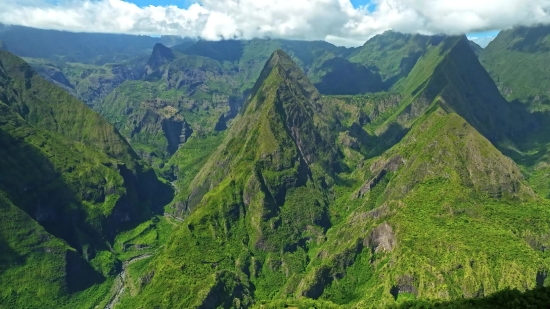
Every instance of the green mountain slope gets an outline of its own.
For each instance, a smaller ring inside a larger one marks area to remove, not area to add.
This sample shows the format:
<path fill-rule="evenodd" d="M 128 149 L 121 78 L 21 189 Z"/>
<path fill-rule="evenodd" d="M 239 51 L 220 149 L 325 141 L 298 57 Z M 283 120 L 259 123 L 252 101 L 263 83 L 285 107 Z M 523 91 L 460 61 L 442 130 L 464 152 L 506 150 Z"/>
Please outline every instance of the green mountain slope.
<path fill-rule="evenodd" d="M 140 72 L 135 68 L 146 64 L 147 57 L 139 57 L 128 60 L 125 60 L 121 62 L 98 65 L 57 61 L 34 58 L 24 58 L 38 73 L 49 81 L 59 86 L 93 108 L 97 105 L 115 88 L 127 80 L 140 77 Z"/>
<path fill-rule="evenodd" d="M 99 115 L 59 88 L 43 80 L 22 60 L 6 52 L 0 52 L 0 59 L 0 192 L 6 220 L 2 220 L 2 243 L 13 252 L 3 266 L 0 278 L 3 304 L 13 304 L 17 307 L 37 307 L 34 285 L 51 306 L 75 304 L 69 300 L 85 296 L 78 301 L 84 307 L 97 305 L 108 291 L 104 285 L 95 286 L 117 271 L 117 258 L 101 259 L 112 254 L 107 249 L 117 233 L 151 216 L 151 212 L 159 211 L 171 196 L 170 188 L 158 180 L 154 172 L 139 161 L 137 156 L 116 130 Z M 13 219 L 21 222 L 20 230 L 14 233 Z M 25 232 L 29 231 L 29 241 L 25 241 Z M 11 286 L 14 282 L 21 282 L 22 286 Z M 40 254 L 46 254 L 42 263 Z M 49 281 L 52 285 L 50 290 L 46 285 Z"/>
<path fill-rule="evenodd" d="M 471 298 L 487 296 L 507 288 L 529 289 L 544 283 L 549 264 L 545 248 L 550 230 L 548 202 L 535 194 L 517 165 L 474 128 L 501 124 L 481 122 L 488 109 L 482 106 L 483 98 L 470 83 L 476 82 L 479 63 L 464 55 L 463 45 L 476 58 L 468 43 L 461 38 L 451 38 L 430 49 L 419 62 L 426 69 L 414 68 L 403 90 L 417 82 L 423 92 L 440 85 L 432 99 L 409 123 L 406 135 L 381 155 L 366 160 L 361 151 L 377 139 L 368 132 L 368 121 L 359 126 L 360 112 L 352 106 L 358 102 L 348 98 L 322 97 L 288 56 L 281 51 L 275 52 L 265 66 L 241 114 L 237 117 L 219 146 L 192 180 L 184 182 L 189 186 L 177 212 L 186 217 L 163 251 L 143 267 L 133 280 L 148 280 L 134 294 L 123 299 L 120 308 L 142 306 L 206 308 L 239 307 L 277 308 L 285 305 L 356 308 L 377 308 L 400 304 L 412 300 Z M 471 87 L 466 101 L 454 87 Z M 417 80 L 426 75 L 428 80 Z"/>
<path fill-rule="evenodd" d="M 271 270 L 266 266 L 287 263 L 289 273 L 300 272 L 306 264 L 306 238 L 322 234 L 327 225 L 327 198 L 323 188 L 333 168 L 329 163 L 337 162 L 331 135 L 322 117 L 318 112 L 319 94 L 289 57 L 281 51 L 276 51 L 267 63 L 242 114 L 238 117 L 220 146 L 191 183 L 191 193 L 186 206 L 190 214 L 171 240 L 166 250 L 153 262 L 155 274 L 150 283 L 137 298 L 128 300 L 126 307 L 137 302 L 146 306 L 154 304 L 170 307 L 206 307 L 229 306 L 240 303 L 246 305 L 251 303 L 253 294 L 266 296 L 272 294 L 275 287 L 296 284 L 277 271 Z M 210 230 L 219 236 L 212 239 Z M 180 286 L 178 293 L 171 287 Z"/>
<path fill-rule="evenodd" d="M 374 70 L 379 73 L 387 89 L 391 88 L 397 81 L 406 77 L 412 69 L 427 47 L 433 44 L 437 45 L 442 38 L 419 35 L 404 34 L 392 31 L 388 31 L 380 35 L 374 37 L 368 41 L 362 46 L 352 51 L 348 58 L 351 62 L 360 63 Z"/>
<path fill-rule="evenodd" d="M 223 131 L 230 125 L 258 77 L 264 65 L 274 50 L 281 49 L 288 53 L 291 57 L 309 76 L 321 93 L 332 94 L 360 94 L 379 91 L 383 86 L 378 74 L 361 64 L 351 62 L 344 58 L 350 51 L 324 42 L 316 42 L 258 39 L 248 41 L 229 40 L 216 42 L 200 41 L 193 44 L 184 44 L 170 49 L 161 44 L 156 44 L 139 80 L 128 80 L 112 91 L 96 109 L 117 127 L 136 149 L 140 155 L 154 165 L 159 167 L 186 141 L 191 130 L 197 134 L 204 136 L 216 131 Z M 177 118 L 177 128 L 168 132 L 163 121 L 173 121 Z M 182 138 L 169 140 L 167 135 L 182 136 Z M 192 129 L 182 133 L 179 129 L 188 126 Z M 177 110 L 178 114 L 167 112 L 165 108 Z"/>
<path fill-rule="evenodd" d="M 483 51 L 480 55 L 480 60 L 491 75 L 505 97 L 509 100 L 518 100 L 528 105 L 530 110 L 536 111 L 541 110 L 547 111 L 550 103 L 550 95 L 548 91 L 550 84 L 550 69 L 545 65 L 540 65 L 550 61 L 550 26 L 538 26 L 533 28 L 522 27 L 501 31 L 497 37 Z"/>
<path fill-rule="evenodd" d="M 505 157 L 461 117 L 454 113 L 448 113 L 436 105 L 427 115 L 422 117 L 402 141 L 381 157 L 369 162 L 365 170 L 365 181 L 350 198 L 359 200 L 357 206 L 348 202 L 349 214 L 342 222 L 327 232 L 327 241 L 316 254 L 309 267 L 311 271 L 301 284 L 297 294 L 359 307 L 381 307 L 412 298 L 425 298 L 442 299 L 487 295 L 509 286 L 521 287 L 527 285 L 535 287 L 539 267 L 545 267 L 545 255 L 536 244 L 531 248 L 527 240 L 534 231 L 544 234 L 548 229 L 548 221 L 537 213 L 545 209 L 526 185 L 519 170 L 511 160 Z"/>
<path fill-rule="evenodd" d="M 528 132 L 524 130 L 527 124 L 524 113 L 518 113 L 500 94 L 490 77 L 479 62 L 466 37 L 447 37 L 436 45 L 429 47 L 420 58 L 407 77 L 399 82 L 394 87 L 394 91 L 401 93 L 403 98 L 399 106 L 395 111 L 378 130 L 379 134 L 397 123 L 404 129 L 408 128 L 418 117 L 424 113 L 433 101 L 439 98 L 451 109 L 463 117 L 481 133 L 492 141 L 503 141 L 509 138 L 519 139 Z"/>

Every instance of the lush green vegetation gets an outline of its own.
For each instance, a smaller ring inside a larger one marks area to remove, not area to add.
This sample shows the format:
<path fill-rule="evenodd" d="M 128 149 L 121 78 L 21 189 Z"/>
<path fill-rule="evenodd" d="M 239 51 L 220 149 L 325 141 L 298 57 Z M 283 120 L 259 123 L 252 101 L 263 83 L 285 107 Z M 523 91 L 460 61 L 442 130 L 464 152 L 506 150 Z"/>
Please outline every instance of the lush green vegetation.
<path fill-rule="evenodd" d="M 84 308 L 90 308 L 100 304 L 109 290 L 119 262 L 108 250 L 116 234 L 151 216 L 151 212 L 159 211 L 171 196 L 170 188 L 158 180 L 154 172 L 140 162 L 136 154 L 109 123 L 96 113 L 58 87 L 43 80 L 22 60 L 7 52 L 0 52 L 0 189 L 3 218 L 0 223 L 2 251 L 2 268 L 0 272 L 1 305 L 10 307 L 71 306 L 78 304 Z"/>
<path fill-rule="evenodd" d="M 38 300 L 30 290 L 47 299 L 45 306 L 141 308 L 472 308 L 547 306 L 550 237 L 549 132 L 550 118 L 543 104 L 507 102 L 476 57 L 481 51 L 464 37 L 422 36 L 388 32 L 355 49 L 339 48 L 327 43 L 275 40 L 200 42 L 168 48 L 157 43 L 149 59 L 138 59 L 118 65 L 82 64 L 33 59 L 33 64 L 78 95 L 90 93 L 97 99 L 95 106 L 121 133 L 90 109 L 34 73 L 23 61 L 7 53 L 0 54 L 0 169 L 12 176 L 0 175 L 0 251 L 0 299 L 0 307 L 39 307 Z M 538 32 L 514 30 L 511 46 L 523 53 L 533 53 L 531 45 L 545 46 L 545 36 Z M 145 158 L 167 182 L 163 184 L 139 158 Z M 531 94 L 532 89 L 510 79 L 510 83 Z M 103 81 L 113 86 L 99 89 Z M 176 191 L 172 197 L 169 180 Z"/>
<path fill-rule="evenodd" d="M 547 64 L 550 60 L 550 37 L 549 26 L 538 26 L 532 28 L 522 27 L 501 31 L 497 37 L 483 51 L 480 55 L 480 60 L 492 77 L 504 96 L 509 100 L 518 100 L 527 105 L 531 111 L 547 111 L 550 101 L 550 94 L 548 90 L 550 86 L 550 68 Z"/>
<path fill-rule="evenodd" d="M 283 52 L 276 52 L 263 70 L 242 115 L 235 120 L 221 144 L 190 183 L 183 202 L 186 218 L 169 240 L 165 250 L 152 260 L 143 273 L 155 272 L 153 278 L 135 296 L 122 300 L 121 308 L 145 304 L 167 307 L 236 307 L 253 305 L 266 308 L 282 306 L 345 307 L 374 307 L 404 305 L 415 299 L 447 299 L 487 296 L 506 288 L 535 288 L 538 275 L 549 269 L 547 253 L 543 251 L 550 228 L 547 200 L 539 198 L 528 185 L 517 165 L 505 156 L 465 118 L 482 128 L 487 123 L 477 122 L 489 110 L 480 108 L 474 113 L 467 105 L 490 96 L 499 102 L 498 92 L 482 93 L 462 81 L 480 67 L 471 48 L 459 38 L 450 38 L 426 53 L 397 94 L 357 97 L 321 97 Z M 416 104 L 414 95 L 407 103 L 407 91 L 418 89 L 414 82 L 431 91 L 438 85 L 437 95 L 424 93 L 425 106 L 406 120 L 410 131 L 383 150 L 383 154 L 374 154 L 368 145 L 376 142 L 378 129 L 407 110 L 398 104 Z M 452 87 L 468 87 L 475 95 L 464 101 Z M 383 107 L 380 102 L 390 102 L 393 95 L 401 103 Z M 319 300 L 288 301 L 284 299 L 301 297 Z M 331 152 L 333 141 L 338 141 L 339 153 Z M 388 108 L 385 114 L 375 113 L 376 108 Z M 316 140 L 313 148 L 303 140 Z M 470 68 L 456 69 L 467 62 Z"/>

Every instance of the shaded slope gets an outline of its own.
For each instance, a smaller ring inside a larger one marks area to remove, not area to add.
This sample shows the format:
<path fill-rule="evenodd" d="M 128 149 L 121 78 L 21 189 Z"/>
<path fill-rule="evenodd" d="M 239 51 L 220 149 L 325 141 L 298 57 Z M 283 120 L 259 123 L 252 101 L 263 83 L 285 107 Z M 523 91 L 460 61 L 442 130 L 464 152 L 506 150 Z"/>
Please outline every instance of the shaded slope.
<path fill-rule="evenodd" d="M 353 95 L 378 92 L 384 90 L 384 86 L 378 72 L 373 72 L 368 68 L 362 64 L 350 62 L 350 61 L 341 57 L 337 57 L 333 55 L 329 55 L 327 60 L 320 60 L 320 67 L 312 67 L 309 74 L 315 86 L 322 94 L 333 95 Z"/>
<path fill-rule="evenodd" d="M 113 127 L 100 116 L 59 88 L 45 81 L 35 74 L 26 63 L 12 55 L 3 52 L 0 56 L 0 95 L 2 146 L 1 174 L 0 186 L 12 202 L 44 226 L 48 232 L 64 239 L 88 259 L 93 258 L 97 249 L 104 249 L 105 241 L 112 241 L 116 232 L 127 226 L 149 217 L 152 211 L 158 211 L 171 196 L 169 187 L 160 182 L 153 171 L 141 163 L 134 152 Z"/>
<path fill-rule="evenodd" d="M 373 37 L 362 46 L 354 50 L 346 57 L 352 62 L 360 63 L 379 73 L 387 89 L 391 88 L 394 84 L 408 75 L 424 52 L 430 45 L 436 45 L 444 38 L 419 35 L 404 34 L 392 31 L 388 31 L 380 35 Z"/>
<path fill-rule="evenodd" d="M 386 130 L 390 124 L 397 123 L 405 128 L 410 127 L 417 117 L 423 114 L 435 99 L 440 99 L 446 104 L 447 108 L 453 110 L 464 118 L 481 133 L 492 141 L 503 141 L 510 138 L 517 139 L 528 133 L 524 130 L 528 124 L 523 113 L 515 113 L 510 105 L 500 94 L 489 75 L 480 64 L 470 46 L 465 36 L 460 37 L 450 37 L 441 41 L 438 45 L 428 48 L 419 60 L 406 79 L 396 84 L 395 90 L 403 94 L 404 98 L 393 116 L 389 117 L 385 125 L 380 128 L 379 132 Z"/>
<path fill-rule="evenodd" d="M 292 287 L 297 281 L 284 275 L 303 271 L 307 258 L 308 242 L 317 242 L 329 224 L 327 214 L 328 199 L 324 188 L 330 181 L 334 163 L 338 162 L 331 134 L 319 113 L 320 95 L 290 58 L 283 51 L 276 51 L 266 64 L 247 104 L 218 149 L 208 160 L 191 185 L 191 194 L 187 206 L 190 213 L 169 243 L 166 250 L 150 265 L 156 272 L 149 285 L 135 298 L 128 299 L 120 304 L 131 307 L 138 303 L 147 306 L 154 304 L 166 307 L 227 307 L 251 304 L 253 295 L 262 299 L 285 293 L 285 286 Z"/>
<path fill-rule="evenodd" d="M 0 258 L 0 306 L 11 308 L 17 308 L 62 307 L 69 302 L 71 294 L 104 280 L 102 276 L 91 268 L 84 259 L 65 243 L 45 231 L 42 227 L 23 211 L 14 205 L 0 191 L 0 250 L 2 254 Z M 96 299 L 89 298 L 90 304 L 80 303 L 82 307 L 93 306 Z"/>

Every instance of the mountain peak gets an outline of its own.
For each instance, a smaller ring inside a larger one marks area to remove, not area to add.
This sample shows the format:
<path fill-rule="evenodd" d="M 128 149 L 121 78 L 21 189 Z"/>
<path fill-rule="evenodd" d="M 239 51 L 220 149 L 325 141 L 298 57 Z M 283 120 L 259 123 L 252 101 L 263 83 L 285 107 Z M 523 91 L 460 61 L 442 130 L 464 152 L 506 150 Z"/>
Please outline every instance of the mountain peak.
<path fill-rule="evenodd" d="M 147 67 L 151 70 L 155 71 L 161 66 L 175 59 L 175 56 L 172 50 L 160 43 L 156 43 L 153 48 L 152 53 L 147 63 Z"/>
<path fill-rule="evenodd" d="M 266 63 L 255 85 L 252 90 L 247 102 L 242 110 L 245 114 L 247 112 L 250 105 L 250 103 L 260 104 L 264 101 L 256 98 L 264 96 L 263 92 L 271 92 L 266 88 L 271 88 L 271 86 L 280 87 L 281 84 L 292 85 L 290 88 L 294 88 L 298 90 L 300 94 L 307 98 L 307 101 L 313 102 L 320 98 L 320 94 L 312 84 L 298 65 L 293 61 L 291 57 L 282 50 L 280 49 L 274 51 L 269 59 Z M 271 80 L 276 83 L 268 83 L 267 79 L 272 76 Z M 290 90 L 294 89 L 286 89 Z"/>
<path fill-rule="evenodd" d="M 329 166 L 327 162 L 334 158 L 334 146 L 322 114 L 318 112 L 321 96 L 302 71 L 287 54 L 280 50 L 276 50 L 267 62 L 246 103 L 239 118 L 236 119 L 229 131 L 225 141 L 211 158 L 212 164 L 207 163 L 194 182 L 196 187 L 211 187 L 221 181 L 223 177 L 231 173 L 231 166 L 237 166 L 239 158 L 235 158 L 233 164 L 228 161 L 226 149 L 244 149 L 249 159 L 261 162 L 266 169 L 279 170 L 285 170 L 293 166 L 308 169 L 310 164 L 315 164 L 325 167 Z M 189 199 L 191 208 L 198 203 L 204 190 L 195 188 L 189 191 L 196 191 L 198 195 L 193 194 Z M 300 181 L 306 178 L 305 174 L 300 174 Z M 215 163 L 213 162 L 223 162 L 228 165 Z M 223 169 L 227 169 L 224 173 L 219 173 Z M 278 195 L 274 191 L 273 196 Z"/>
<path fill-rule="evenodd" d="M 293 72 L 300 73 L 305 77 L 305 75 L 292 59 L 289 55 L 282 50 L 278 49 L 274 51 L 264 67 L 263 71 L 270 71 L 275 68 L 281 68 L 284 72 L 289 73 Z M 261 76 L 264 73 L 262 72 Z"/>

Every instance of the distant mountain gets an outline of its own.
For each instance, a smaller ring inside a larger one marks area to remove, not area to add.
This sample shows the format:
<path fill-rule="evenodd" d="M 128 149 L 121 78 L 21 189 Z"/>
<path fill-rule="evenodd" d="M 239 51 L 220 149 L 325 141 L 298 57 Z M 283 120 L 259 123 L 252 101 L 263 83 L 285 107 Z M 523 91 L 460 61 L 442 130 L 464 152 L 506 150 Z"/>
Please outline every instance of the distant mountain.
<path fill-rule="evenodd" d="M 283 40 L 257 40 L 248 41 L 222 41 L 216 42 L 200 41 L 192 45 L 178 46 L 171 49 L 161 44 L 157 44 L 142 71 L 142 77 L 138 80 L 128 80 L 112 91 L 96 109 L 117 126 L 142 156 L 155 165 L 171 156 L 189 136 L 190 132 L 203 135 L 225 130 L 238 112 L 249 93 L 271 53 L 278 48 L 283 48 L 301 65 L 312 74 L 317 82 L 316 87 L 328 93 L 339 93 L 343 92 L 361 93 L 379 90 L 380 80 L 377 75 L 361 65 L 354 64 L 336 55 L 347 50 L 324 42 L 289 41 Z M 171 130 L 165 125 L 166 121 L 178 123 Z M 320 57 L 327 61 L 319 61 Z M 339 86 L 345 87 L 338 91 Z"/>
<path fill-rule="evenodd" d="M 542 64 L 550 61 L 550 26 L 538 26 L 533 28 L 521 27 L 501 31 L 498 35 L 480 54 L 480 60 L 492 77 L 505 97 L 509 100 L 518 100 L 528 105 L 531 110 L 547 110 L 550 105 L 550 94 L 547 90 L 550 86 L 550 68 Z"/>
<path fill-rule="evenodd" d="M 4 42 L 0 40 L 0 51 L 3 50 L 7 50 L 7 46 L 3 43 Z"/>
<path fill-rule="evenodd" d="M 481 52 L 482 52 L 483 48 L 475 42 L 471 40 L 469 40 L 469 43 L 474 52 L 478 57 Z"/>
<path fill-rule="evenodd" d="M 0 40 L 10 47 L 10 51 L 21 57 L 42 58 L 52 60 L 61 60 L 65 62 L 75 62 L 100 65 L 120 61 L 136 55 L 142 55 L 149 52 L 157 42 L 172 46 L 190 40 L 171 36 L 157 38 L 148 36 L 140 36 L 116 34 L 80 33 L 52 30 L 37 29 L 22 26 L 0 25 Z"/>
<path fill-rule="evenodd" d="M 158 180 L 153 170 L 143 164 L 133 150 L 112 125 L 85 105 L 58 87 L 41 78 L 27 63 L 10 53 L 3 50 L 0 54 L 0 159 L 0 204 L 6 211 L 0 232 L 0 244 L 10 253 L 3 262 L 0 274 L 1 290 L 10 292 L 0 296 L 0 303 L 21 306 L 56 306 L 65 302 L 72 294 L 104 281 L 118 266 L 116 258 L 109 253 L 107 245 L 121 231 L 149 218 L 152 212 L 159 212 L 171 197 L 171 188 Z M 36 290 L 44 294 L 46 299 L 36 303 Z M 35 233 L 27 241 L 22 233 Z M 106 260 L 93 260 L 97 257 L 112 256 Z M 22 235 L 18 242 L 14 235 Z M 21 226 L 14 226 L 15 222 L 20 222 Z"/>
<path fill-rule="evenodd" d="M 395 83 L 401 79 L 406 77 L 412 69 L 427 47 L 433 44 L 437 45 L 443 38 L 419 35 L 404 34 L 392 31 L 388 31 L 374 37 L 361 46 L 352 51 L 348 58 L 351 62 L 360 63 L 379 73 L 387 89 L 391 88 Z"/>

